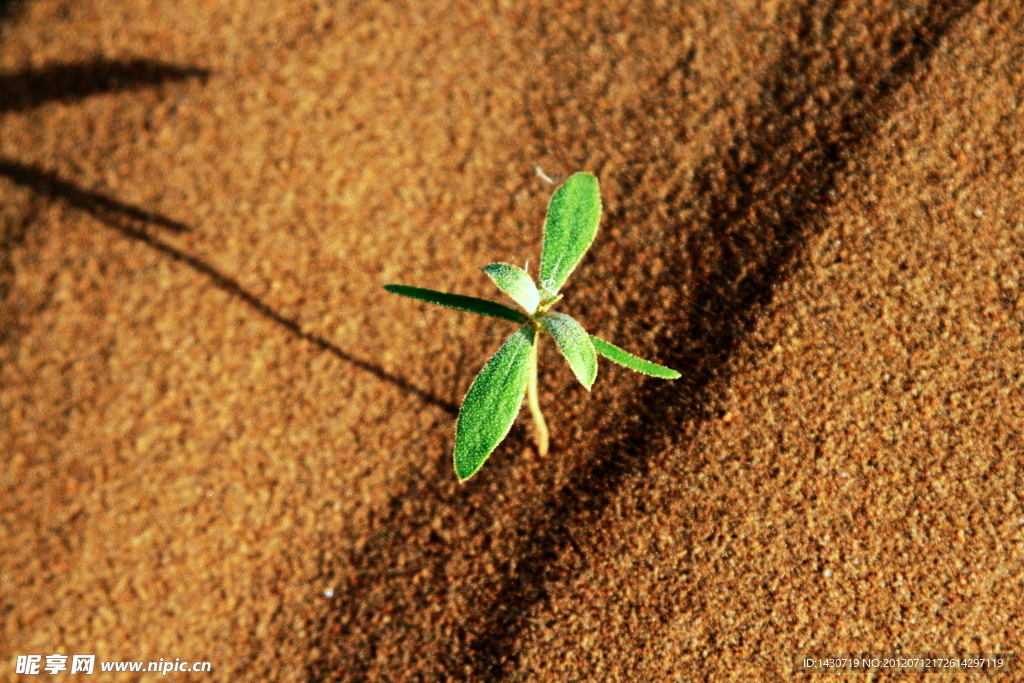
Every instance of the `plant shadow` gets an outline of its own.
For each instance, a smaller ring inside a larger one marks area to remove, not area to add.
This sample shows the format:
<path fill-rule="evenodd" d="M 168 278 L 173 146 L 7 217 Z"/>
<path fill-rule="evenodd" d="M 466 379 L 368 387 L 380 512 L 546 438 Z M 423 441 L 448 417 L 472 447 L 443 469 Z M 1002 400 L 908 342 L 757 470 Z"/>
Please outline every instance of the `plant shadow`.
<path fill-rule="evenodd" d="M 54 172 L 43 169 L 36 165 L 26 164 L 10 159 L 0 157 L 0 176 L 32 190 L 37 194 L 52 201 L 63 200 L 71 206 L 84 211 L 111 226 L 154 225 L 174 233 L 185 233 L 190 231 L 189 227 L 181 222 L 118 200 L 98 192 L 87 190 L 72 182 L 62 179 Z"/>
<path fill-rule="evenodd" d="M 126 238 L 140 242 L 207 277 L 219 288 L 240 299 L 259 315 L 282 327 L 290 334 L 413 395 L 451 415 L 458 413 L 455 405 L 424 390 L 370 362 L 351 355 L 326 339 L 303 329 L 297 321 L 285 317 L 243 287 L 239 282 L 205 262 L 161 240 L 149 228 L 155 226 L 171 233 L 187 233 L 192 229 L 184 223 L 81 186 L 37 165 L 0 157 L 0 176 L 29 189 L 44 201 L 62 201 L 91 215 Z M 205 84 L 210 72 L 201 68 L 175 65 L 153 60 L 110 61 L 101 59 L 79 64 L 57 64 L 38 69 L 0 75 L 0 112 L 19 112 L 53 101 L 68 102 L 98 94 L 139 90 L 170 81 L 198 78 Z M 24 240 L 29 218 L 14 226 L 5 226 L 0 244 L 3 248 L 3 260 L 0 264 L 0 295 L 6 296 L 14 271 L 9 255 Z"/>
<path fill-rule="evenodd" d="M 148 59 L 122 60 L 97 59 L 88 62 L 78 63 L 52 64 L 39 68 L 10 73 L 0 73 L 0 113 L 22 111 L 38 107 L 49 102 L 68 102 L 103 93 L 116 93 L 149 88 L 166 82 L 198 78 L 205 84 L 210 72 L 204 68 L 182 66 Z"/>
<path fill-rule="evenodd" d="M 151 224 L 173 232 L 185 232 L 189 229 L 182 223 L 93 191 L 87 190 L 37 165 L 0 156 L 0 176 L 30 190 L 32 198 L 20 217 L 8 213 L 0 223 L 0 300 L 4 316 L 11 321 L 0 330 L 0 342 L 7 343 L 16 331 L 15 314 L 8 310 L 8 297 L 15 278 L 13 253 L 23 243 L 30 225 L 38 214 L 41 201 L 63 200 L 72 206 L 83 210 L 110 224 L 145 226 Z M 21 112 L 54 101 L 68 102 L 98 93 L 108 93 L 154 86 L 163 82 L 197 77 L 205 81 L 210 73 L 205 69 L 173 65 L 151 60 L 116 61 L 97 59 L 81 63 L 48 65 L 44 67 L 0 74 L 0 114 Z M 0 25 L 16 15 L 24 3 L 3 1 L 0 5 Z"/>

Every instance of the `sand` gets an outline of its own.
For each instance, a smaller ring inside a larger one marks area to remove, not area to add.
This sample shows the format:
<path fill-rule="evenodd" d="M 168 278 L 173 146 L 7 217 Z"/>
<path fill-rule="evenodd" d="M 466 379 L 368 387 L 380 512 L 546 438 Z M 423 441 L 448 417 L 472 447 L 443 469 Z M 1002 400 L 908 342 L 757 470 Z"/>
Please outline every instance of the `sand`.
<path fill-rule="evenodd" d="M 15 679 L 18 655 L 96 654 L 94 679 L 155 680 L 156 674 L 99 673 L 99 661 L 209 661 L 210 672 L 167 674 L 192 681 L 666 681 L 849 680 L 800 670 L 799 657 L 848 653 L 1012 656 L 1024 631 L 1024 297 L 1024 77 L 1024 12 L 1015 1 L 684 2 L 270 3 L 30 0 L 0 4 L 0 491 L 0 679 Z M 646 378 L 605 362 L 589 395 L 548 342 L 541 352 L 541 394 L 553 440 L 549 457 L 535 455 L 526 411 L 477 477 L 458 485 L 451 462 L 455 415 L 472 378 L 513 329 L 509 323 L 427 306 L 382 291 L 391 282 L 501 299 L 479 267 L 494 261 L 537 264 L 549 186 L 535 167 L 555 180 L 586 169 L 600 177 L 605 213 L 596 242 L 570 281 L 562 305 L 593 333 L 683 373 L 675 383 Z M 934 680 L 980 680 L 964 670 Z M 857 680 L 907 680 L 890 671 Z M 80 680 L 66 673 L 21 679 Z"/>

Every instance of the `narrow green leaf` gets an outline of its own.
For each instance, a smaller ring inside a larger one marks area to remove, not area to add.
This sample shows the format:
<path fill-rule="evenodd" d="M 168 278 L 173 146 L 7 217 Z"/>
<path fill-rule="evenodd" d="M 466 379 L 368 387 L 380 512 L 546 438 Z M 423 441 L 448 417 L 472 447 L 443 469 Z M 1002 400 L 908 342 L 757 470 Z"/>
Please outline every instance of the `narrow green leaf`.
<path fill-rule="evenodd" d="M 610 343 L 600 339 L 595 336 L 591 336 L 596 352 L 614 362 L 641 373 L 647 375 L 664 379 L 676 379 L 681 377 L 680 373 L 664 366 L 647 361 L 631 354 Z"/>
<path fill-rule="evenodd" d="M 554 193 L 550 202 L 544 228 L 540 275 L 540 284 L 545 298 L 554 296 L 564 284 L 594 240 L 601 214 L 601 204 L 598 180 L 593 174 L 580 172 L 573 175 Z"/>
<path fill-rule="evenodd" d="M 589 392 L 595 380 L 598 368 L 595 349 L 590 337 L 580 324 L 573 318 L 565 314 L 557 312 L 548 312 L 540 318 L 540 322 L 548 332 L 552 334 L 561 352 L 568 362 L 574 374 Z"/>
<path fill-rule="evenodd" d="M 527 388 L 530 355 L 535 339 L 535 331 L 531 325 L 524 325 L 511 337 L 487 363 L 476 378 L 465 396 L 457 421 L 454 454 L 455 471 L 460 481 L 465 481 L 477 472 L 492 452 L 508 433 L 520 409 Z"/>
<path fill-rule="evenodd" d="M 522 324 L 528 322 L 528 316 L 511 308 L 498 303 L 470 296 L 446 293 L 417 287 L 391 284 L 383 287 L 389 292 L 419 300 L 455 309 L 477 313 Z"/>
<path fill-rule="evenodd" d="M 534 282 L 526 271 L 514 265 L 503 263 L 493 263 L 481 268 L 494 282 L 498 288 L 524 308 L 528 314 L 533 315 L 540 302 L 540 295 Z"/>

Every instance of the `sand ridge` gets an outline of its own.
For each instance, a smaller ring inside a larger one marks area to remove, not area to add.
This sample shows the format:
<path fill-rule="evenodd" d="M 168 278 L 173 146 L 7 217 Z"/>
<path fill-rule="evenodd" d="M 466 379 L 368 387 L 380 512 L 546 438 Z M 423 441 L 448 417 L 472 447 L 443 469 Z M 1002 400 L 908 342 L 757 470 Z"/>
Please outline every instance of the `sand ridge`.
<path fill-rule="evenodd" d="M 857 652 L 1010 653 L 1018 646 L 1022 615 L 1022 333 L 1021 108 L 1024 16 L 1012 2 L 984 2 L 674 3 L 319 3 L 282 3 L 239 11 L 232 3 L 60 2 L 37 0 L 3 7 L 0 124 L 2 504 L 0 676 L 12 678 L 17 654 L 92 653 L 105 660 L 204 659 L 216 680 L 791 680 L 795 654 Z M 479 265 L 536 260 L 549 188 L 533 166 L 558 179 L 583 168 L 600 177 L 606 211 L 597 239 L 567 288 L 564 307 L 596 334 L 684 373 L 677 383 L 657 383 L 604 363 L 588 396 L 547 345 L 541 394 L 553 432 L 553 454 L 535 456 L 525 415 L 477 478 L 458 486 L 450 462 L 456 406 L 481 365 L 511 331 L 508 324 L 407 302 L 380 289 L 391 281 L 499 299 Z"/>

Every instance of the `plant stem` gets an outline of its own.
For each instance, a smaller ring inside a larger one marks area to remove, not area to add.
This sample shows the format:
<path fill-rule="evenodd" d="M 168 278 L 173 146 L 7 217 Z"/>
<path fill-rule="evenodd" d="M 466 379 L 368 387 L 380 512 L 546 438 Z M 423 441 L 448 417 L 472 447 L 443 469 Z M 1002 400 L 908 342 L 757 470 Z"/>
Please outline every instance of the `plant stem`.
<path fill-rule="evenodd" d="M 549 448 L 549 432 L 538 399 L 538 355 L 541 336 L 538 332 L 531 352 L 527 393 L 528 403 L 535 426 L 535 439 L 539 455 L 543 457 L 547 455 Z"/>

